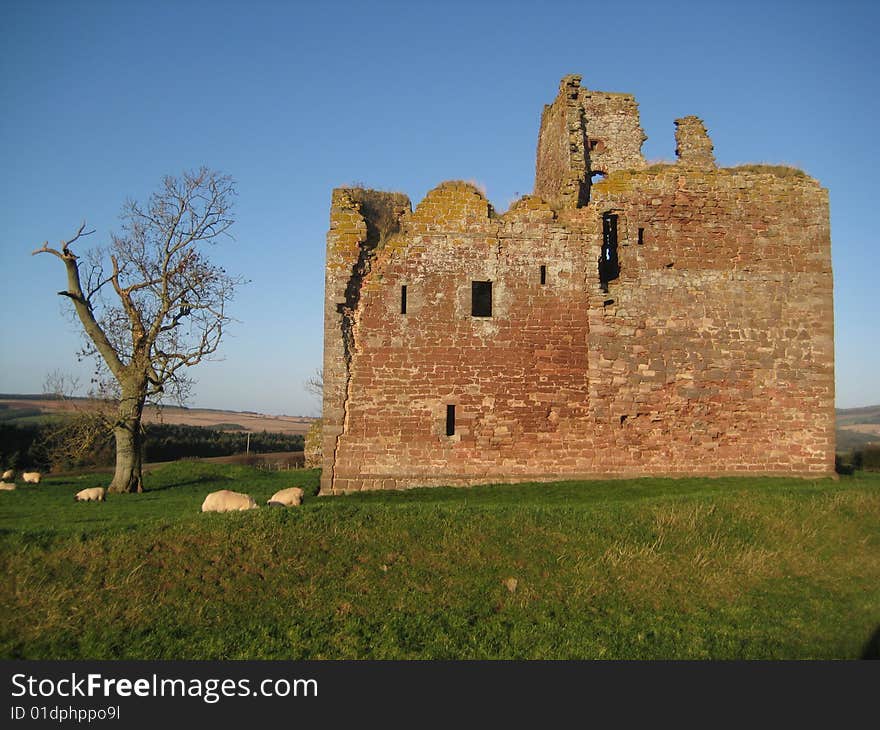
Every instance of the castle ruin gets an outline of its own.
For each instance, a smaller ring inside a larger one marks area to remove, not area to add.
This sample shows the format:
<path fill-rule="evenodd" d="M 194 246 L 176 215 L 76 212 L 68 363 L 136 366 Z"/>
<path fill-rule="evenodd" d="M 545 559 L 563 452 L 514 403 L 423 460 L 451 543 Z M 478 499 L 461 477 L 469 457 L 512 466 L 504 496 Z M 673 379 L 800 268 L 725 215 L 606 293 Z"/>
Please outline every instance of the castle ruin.
<path fill-rule="evenodd" d="M 760 165 L 718 169 L 704 124 L 696 116 L 676 120 L 677 163 L 647 166 L 640 149 L 645 138 L 633 96 L 583 89 L 579 76 L 567 76 L 541 117 L 534 192 L 498 215 L 477 187 L 463 182 L 442 182 L 413 210 L 406 195 L 353 188 L 333 190 L 326 262 L 322 494 L 411 487 L 647 475 L 829 475 L 834 473 L 834 362 L 828 191 L 798 169 Z"/>

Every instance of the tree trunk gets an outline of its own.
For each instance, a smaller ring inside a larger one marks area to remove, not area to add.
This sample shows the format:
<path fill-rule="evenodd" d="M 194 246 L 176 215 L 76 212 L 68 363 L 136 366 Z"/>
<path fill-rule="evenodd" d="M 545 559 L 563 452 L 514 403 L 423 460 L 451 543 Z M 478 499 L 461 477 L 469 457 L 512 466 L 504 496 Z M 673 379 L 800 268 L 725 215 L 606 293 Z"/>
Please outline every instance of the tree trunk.
<path fill-rule="evenodd" d="M 116 447 L 116 459 L 115 474 L 108 491 L 115 493 L 143 493 L 143 441 L 141 422 L 145 398 L 136 396 L 128 396 L 124 393 L 120 402 L 117 422 L 114 431 Z"/>

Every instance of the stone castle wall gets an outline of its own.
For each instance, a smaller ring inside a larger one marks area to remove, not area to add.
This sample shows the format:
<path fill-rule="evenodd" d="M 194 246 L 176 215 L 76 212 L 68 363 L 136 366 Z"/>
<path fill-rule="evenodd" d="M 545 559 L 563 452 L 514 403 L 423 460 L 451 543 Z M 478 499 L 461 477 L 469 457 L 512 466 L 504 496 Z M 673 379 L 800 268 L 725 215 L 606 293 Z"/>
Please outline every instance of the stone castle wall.
<path fill-rule="evenodd" d="M 587 92 L 567 76 L 555 103 L 544 109 L 534 196 L 526 196 L 499 217 L 476 187 L 460 182 L 442 183 L 412 211 L 405 196 L 350 189 L 334 190 L 328 239 L 325 335 L 322 494 L 372 489 L 611 476 L 763 473 L 813 475 L 834 473 L 832 300 L 827 192 L 814 180 L 791 168 L 753 167 L 715 170 L 706 128 L 694 117 L 678 121 L 680 164 L 645 167 L 639 149 L 643 138 L 633 97 Z M 616 222 L 615 277 L 603 280 L 598 259 L 606 254 L 608 216 Z M 491 316 L 473 316 L 473 282 L 491 282 Z M 586 122 L 591 99 L 611 109 L 605 129 Z M 589 185 L 589 173 L 601 164 L 607 174 Z M 449 434 L 449 407 L 454 407 L 454 427 Z M 578 156 L 577 139 L 584 139 L 583 160 Z"/>
<path fill-rule="evenodd" d="M 323 459 L 322 450 L 323 446 L 322 433 L 322 420 L 317 418 L 311 425 L 305 436 L 304 443 L 304 467 L 307 469 L 322 468 L 323 464 Z"/>

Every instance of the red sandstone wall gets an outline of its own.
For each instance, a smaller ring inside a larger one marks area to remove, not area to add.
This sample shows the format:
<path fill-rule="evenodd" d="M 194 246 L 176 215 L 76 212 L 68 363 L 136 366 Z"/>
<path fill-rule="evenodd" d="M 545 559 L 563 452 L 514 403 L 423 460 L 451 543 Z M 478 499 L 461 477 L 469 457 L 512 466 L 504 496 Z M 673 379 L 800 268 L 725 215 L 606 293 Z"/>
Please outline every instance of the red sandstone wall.
<path fill-rule="evenodd" d="M 403 235 L 390 240 L 379 253 L 361 292 L 362 308 L 356 331 L 356 353 L 351 372 L 351 393 L 347 432 L 340 437 L 333 491 L 497 479 L 499 466 L 511 477 L 544 477 L 542 462 L 533 459 L 534 451 L 551 450 L 558 459 L 565 456 L 559 437 L 586 417 L 587 316 L 582 252 L 565 229 L 552 223 L 552 211 L 537 199 L 527 199 L 503 218 L 490 218 L 486 200 L 471 185 L 447 183 L 431 192 L 405 223 Z M 493 317 L 480 319 L 471 316 L 471 281 L 493 281 Z M 456 435 L 445 436 L 446 404 L 456 404 Z M 400 285 L 407 285 L 407 315 L 400 314 Z M 547 285 L 540 286 L 540 264 L 547 265 Z"/>
<path fill-rule="evenodd" d="M 365 489 L 609 475 L 762 473 L 824 474 L 833 472 L 833 340 L 827 195 L 814 180 L 784 171 L 699 171 L 670 166 L 634 173 L 617 173 L 593 187 L 590 206 L 555 213 L 538 198 L 526 198 L 501 217 L 492 217 L 486 198 L 466 183 L 445 183 L 430 193 L 411 215 L 403 215 L 401 231 L 377 249 L 360 284 L 349 359 L 341 358 L 339 304 L 367 231 L 355 201 L 343 191 L 335 191 L 328 245 L 323 494 Z M 619 214 L 620 277 L 601 291 L 596 263 L 601 245 L 601 215 L 608 210 Z M 493 317 L 471 317 L 472 280 L 493 281 Z M 457 434 L 445 436 L 446 404 L 456 405 Z M 400 286 L 407 285 L 407 314 L 400 314 Z M 540 285 L 540 265 L 547 266 L 547 284 Z M 644 229 L 644 244 L 637 244 L 639 226 Z"/>
<path fill-rule="evenodd" d="M 630 469 L 676 473 L 697 472 L 834 473 L 833 304 L 827 193 L 814 180 L 786 169 L 703 172 L 668 166 L 653 174 L 617 174 L 594 186 L 590 208 L 571 213 L 586 224 L 606 210 L 617 210 L 623 222 L 620 253 L 621 277 L 610 285 L 608 294 L 594 293 L 591 309 L 590 371 L 592 411 L 598 425 L 611 423 L 609 461 L 614 471 Z M 642 246 L 637 243 L 639 226 L 644 230 Z"/>

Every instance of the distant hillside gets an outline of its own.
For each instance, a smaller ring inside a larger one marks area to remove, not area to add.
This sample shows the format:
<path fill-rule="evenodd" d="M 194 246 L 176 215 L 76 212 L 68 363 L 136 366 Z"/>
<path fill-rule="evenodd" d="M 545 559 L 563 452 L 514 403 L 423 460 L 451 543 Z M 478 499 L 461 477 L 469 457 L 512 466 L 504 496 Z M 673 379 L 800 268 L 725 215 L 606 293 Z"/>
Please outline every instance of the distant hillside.
<path fill-rule="evenodd" d="M 838 426 L 854 424 L 871 424 L 880 425 L 880 405 L 871 406 L 847 409 L 835 409 L 836 417 Z"/>
<path fill-rule="evenodd" d="M 243 412 L 201 408 L 167 406 L 160 409 L 149 407 L 145 411 L 144 422 L 206 427 L 227 431 L 264 431 L 288 434 L 306 434 L 314 418 L 298 416 L 272 416 L 249 411 Z M 89 399 L 72 399 L 73 403 L 43 395 L 25 394 L 0 394 L 0 422 L 22 425 L 47 422 L 57 418 L 72 407 L 88 407 Z"/>
<path fill-rule="evenodd" d="M 841 452 L 862 448 L 870 444 L 880 444 L 880 405 L 836 410 L 837 436 L 837 451 Z"/>

